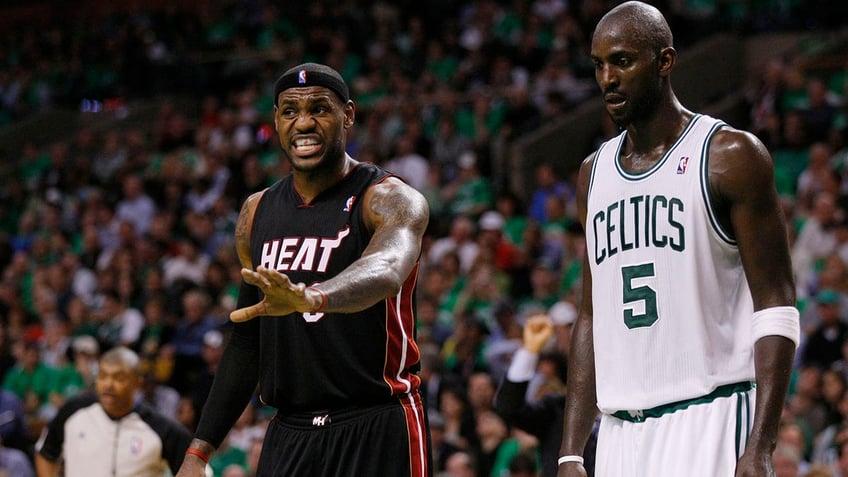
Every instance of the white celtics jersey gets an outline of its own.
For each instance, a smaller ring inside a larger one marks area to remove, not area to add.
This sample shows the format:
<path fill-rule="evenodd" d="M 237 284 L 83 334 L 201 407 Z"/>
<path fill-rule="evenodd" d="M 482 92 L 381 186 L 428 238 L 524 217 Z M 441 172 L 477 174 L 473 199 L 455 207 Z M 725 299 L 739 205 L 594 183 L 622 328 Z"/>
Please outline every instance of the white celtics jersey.
<path fill-rule="evenodd" d="M 604 412 L 645 409 L 706 395 L 720 385 L 754 379 L 750 323 L 753 305 L 735 241 L 718 223 L 709 204 L 707 147 L 714 132 L 726 124 L 704 115 L 696 115 L 662 159 L 650 169 L 636 174 L 624 170 L 619 161 L 627 132 L 604 143 L 596 154 L 590 181 L 586 216 L 587 245 L 593 285 L 594 341 L 598 406 Z"/>

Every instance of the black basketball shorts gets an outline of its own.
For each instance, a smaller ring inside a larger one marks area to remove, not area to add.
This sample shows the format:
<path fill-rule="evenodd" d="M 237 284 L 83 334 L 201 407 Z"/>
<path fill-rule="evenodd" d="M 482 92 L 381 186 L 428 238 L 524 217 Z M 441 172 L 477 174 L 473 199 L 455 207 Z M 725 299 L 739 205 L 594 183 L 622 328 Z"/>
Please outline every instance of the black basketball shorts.
<path fill-rule="evenodd" d="M 399 396 L 398 400 L 374 406 L 353 408 L 323 412 L 277 415 L 269 424 L 258 466 L 257 477 L 429 477 L 431 473 L 429 446 L 429 434 L 423 406 L 419 395 L 415 393 Z"/>

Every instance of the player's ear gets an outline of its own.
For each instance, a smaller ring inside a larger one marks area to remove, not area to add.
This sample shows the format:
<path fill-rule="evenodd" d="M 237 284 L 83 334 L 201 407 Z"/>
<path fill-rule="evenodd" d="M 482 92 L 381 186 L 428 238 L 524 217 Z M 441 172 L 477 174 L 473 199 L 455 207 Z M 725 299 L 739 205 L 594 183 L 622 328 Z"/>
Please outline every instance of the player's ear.
<path fill-rule="evenodd" d="M 348 100 L 343 107 L 344 111 L 344 120 L 343 124 L 345 129 L 350 129 L 353 125 L 355 121 L 355 105 L 352 100 Z"/>
<path fill-rule="evenodd" d="M 677 54 L 675 49 L 669 46 L 661 49 L 658 55 L 658 67 L 660 76 L 668 76 L 670 73 L 675 63 Z"/>

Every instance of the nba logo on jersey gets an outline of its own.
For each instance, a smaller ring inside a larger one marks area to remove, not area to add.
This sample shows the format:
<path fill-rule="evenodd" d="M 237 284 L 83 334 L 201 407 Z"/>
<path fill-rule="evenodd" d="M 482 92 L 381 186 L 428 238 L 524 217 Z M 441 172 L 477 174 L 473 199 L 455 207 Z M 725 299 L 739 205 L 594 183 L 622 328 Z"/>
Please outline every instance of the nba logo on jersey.
<path fill-rule="evenodd" d="M 689 156 L 684 156 L 679 159 L 677 170 L 677 174 L 684 174 L 686 171 L 689 160 Z"/>
<path fill-rule="evenodd" d="M 142 449 L 142 442 L 140 438 L 135 436 L 131 438 L 130 443 L 130 451 L 132 455 L 138 455 L 141 453 Z"/>
<path fill-rule="evenodd" d="M 307 82 L 307 74 L 306 70 L 300 70 L 298 74 L 298 83 L 301 84 L 306 84 Z"/>
<path fill-rule="evenodd" d="M 350 196 L 346 201 L 345 205 L 343 209 L 343 212 L 350 212 L 352 209 L 353 205 L 355 201 L 355 196 Z"/>

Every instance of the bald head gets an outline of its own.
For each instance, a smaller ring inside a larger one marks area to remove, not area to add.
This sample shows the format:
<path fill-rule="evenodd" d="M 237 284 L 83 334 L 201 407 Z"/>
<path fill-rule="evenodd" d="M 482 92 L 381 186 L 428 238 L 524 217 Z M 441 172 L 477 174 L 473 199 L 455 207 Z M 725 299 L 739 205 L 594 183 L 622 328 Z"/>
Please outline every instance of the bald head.
<path fill-rule="evenodd" d="M 125 368 L 130 371 L 136 374 L 140 374 L 140 368 L 141 362 L 139 357 L 135 352 L 128 348 L 120 346 L 111 349 L 102 355 L 100 359 L 101 363 Z"/>
<path fill-rule="evenodd" d="M 651 121 L 657 118 L 657 111 L 664 109 L 668 111 L 683 111 L 671 87 L 670 76 L 676 60 L 676 52 L 672 45 L 672 35 L 668 24 L 660 11 L 654 7 L 640 1 L 628 1 L 611 10 L 599 21 L 592 38 L 591 55 L 595 68 L 596 81 L 604 94 L 607 110 L 615 123 L 621 127 L 627 127 L 634 123 Z"/>
<path fill-rule="evenodd" d="M 628 1 L 614 8 L 604 15 L 596 27 L 594 35 L 627 35 L 631 42 L 635 42 L 640 47 L 645 47 L 658 52 L 664 48 L 673 46 L 673 36 L 670 28 L 662 13 L 656 8 L 648 4 L 638 1 Z"/>

